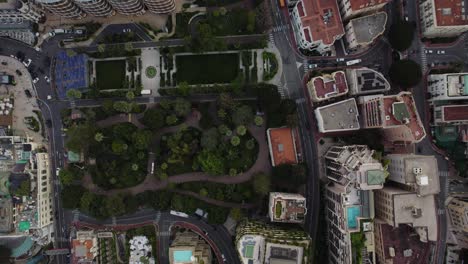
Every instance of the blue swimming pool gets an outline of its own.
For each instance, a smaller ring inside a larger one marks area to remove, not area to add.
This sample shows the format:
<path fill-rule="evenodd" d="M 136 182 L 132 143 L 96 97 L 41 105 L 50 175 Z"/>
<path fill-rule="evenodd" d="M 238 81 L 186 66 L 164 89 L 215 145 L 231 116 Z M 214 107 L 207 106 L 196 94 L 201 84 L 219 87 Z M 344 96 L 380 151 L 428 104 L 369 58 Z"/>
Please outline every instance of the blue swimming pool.
<path fill-rule="evenodd" d="M 178 250 L 173 252 L 173 257 L 175 262 L 188 262 L 192 261 L 191 259 L 192 255 L 192 251 L 190 250 Z"/>
<path fill-rule="evenodd" d="M 354 206 L 352 207 L 348 207 L 347 210 L 347 216 L 348 228 L 353 229 L 357 228 L 357 217 L 361 216 L 360 215 L 360 209 L 358 206 Z"/>

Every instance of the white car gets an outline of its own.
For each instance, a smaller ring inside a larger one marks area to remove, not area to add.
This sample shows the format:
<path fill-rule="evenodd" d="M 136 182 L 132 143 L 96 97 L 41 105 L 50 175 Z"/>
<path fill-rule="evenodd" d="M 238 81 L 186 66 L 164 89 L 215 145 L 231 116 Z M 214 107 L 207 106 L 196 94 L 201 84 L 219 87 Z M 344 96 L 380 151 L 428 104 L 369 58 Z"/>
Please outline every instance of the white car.
<path fill-rule="evenodd" d="M 123 31 L 124 33 L 129 32 L 131 32 L 131 29 L 130 29 L 126 28 L 128 29 L 123 29 Z"/>
<path fill-rule="evenodd" d="M 50 83 L 50 80 L 48 76 L 44 76 L 44 80 L 45 79 L 47 83 Z"/>
<path fill-rule="evenodd" d="M 339 62 L 343 62 L 346 60 L 343 58 L 337 58 L 336 61 Z"/>
<path fill-rule="evenodd" d="M 30 63 L 31 65 L 32 60 L 30 59 L 25 60 L 27 61 L 23 61 L 23 64 L 27 67 L 29 67 Z"/>
<path fill-rule="evenodd" d="M 439 50 L 438 49 L 437 54 L 445 54 L 445 51 L 443 50 Z"/>
<path fill-rule="evenodd" d="M 425 50 L 425 54 L 426 53 L 432 54 L 434 52 L 431 50 Z"/>
<path fill-rule="evenodd" d="M 223 262 L 226 262 L 226 258 L 225 258 L 224 254 L 220 255 L 222 256 Z"/>
<path fill-rule="evenodd" d="M 33 78 L 33 82 L 34 84 L 38 82 L 39 80 L 39 78 L 35 78 L 34 80 Z"/>
<path fill-rule="evenodd" d="M 58 167 L 56 169 L 56 175 L 58 176 L 60 172 L 61 169 Z"/>
<path fill-rule="evenodd" d="M 52 98 L 52 96 L 51 95 L 47 95 L 47 100 L 51 100 Z"/>
<path fill-rule="evenodd" d="M 52 31 L 50 32 L 49 33 L 50 37 L 52 37 L 56 35 L 56 33 Z"/>
<path fill-rule="evenodd" d="M 309 69 L 313 69 L 319 66 L 316 64 L 309 64 L 308 67 Z"/>

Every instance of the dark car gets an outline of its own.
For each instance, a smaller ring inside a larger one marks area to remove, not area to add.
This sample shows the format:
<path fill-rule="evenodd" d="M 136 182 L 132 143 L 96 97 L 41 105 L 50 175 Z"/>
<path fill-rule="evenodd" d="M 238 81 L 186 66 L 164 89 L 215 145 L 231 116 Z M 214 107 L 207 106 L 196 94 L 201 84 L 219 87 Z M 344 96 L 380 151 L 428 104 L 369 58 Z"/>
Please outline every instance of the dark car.
<path fill-rule="evenodd" d="M 46 122 L 46 126 L 49 128 L 53 127 L 52 126 L 52 121 L 49 119 L 47 119 Z"/>
<path fill-rule="evenodd" d="M 0 64 L 4 65 L 8 65 L 9 64 L 5 61 L 1 61 L 3 62 Z"/>
<path fill-rule="evenodd" d="M 31 92 L 27 89 L 26 88 L 25 93 L 28 98 L 31 98 L 32 96 Z"/>
<path fill-rule="evenodd" d="M 22 76 L 22 72 L 20 70 L 16 70 L 17 75 Z"/>

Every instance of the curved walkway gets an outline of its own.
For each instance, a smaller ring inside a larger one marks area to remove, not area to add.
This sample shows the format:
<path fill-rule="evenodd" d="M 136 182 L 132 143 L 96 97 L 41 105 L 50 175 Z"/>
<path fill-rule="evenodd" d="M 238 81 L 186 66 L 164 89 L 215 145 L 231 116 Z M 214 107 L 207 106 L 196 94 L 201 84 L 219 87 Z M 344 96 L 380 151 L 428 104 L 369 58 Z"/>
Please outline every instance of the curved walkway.
<path fill-rule="evenodd" d="M 250 180 L 256 173 L 261 172 L 269 173 L 271 166 L 268 159 L 269 151 L 264 126 L 258 127 L 254 125 L 249 125 L 248 130 L 258 142 L 259 148 L 257 159 L 252 167 L 245 172 L 233 177 L 228 175 L 220 176 L 212 176 L 202 172 L 193 172 L 170 176 L 167 180 L 161 181 L 149 173 L 143 182 L 135 186 L 121 189 L 105 190 L 94 184 L 90 174 L 85 175 L 82 182 L 83 187 L 94 193 L 101 195 L 113 195 L 121 193 L 128 193 L 134 195 L 146 191 L 165 189 L 169 183 L 174 183 L 178 184 L 188 182 L 205 181 L 226 184 L 233 184 L 242 183 Z M 249 208 L 255 206 L 250 204 L 238 204 L 215 200 L 210 198 L 201 196 L 193 192 L 178 190 L 174 190 L 174 192 L 188 195 L 204 201 L 208 203 L 218 205 L 224 207 L 232 207 Z M 156 137 L 158 138 L 163 134 L 177 131 L 182 125 L 197 127 L 199 118 L 198 112 L 193 112 L 188 117 L 186 121 L 180 125 L 168 127 L 159 130 Z M 107 126 L 123 122 L 128 122 L 126 115 L 118 115 L 98 122 L 98 126 Z M 137 126 L 142 125 L 138 120 L 132 119 L 131 122 Z"/>

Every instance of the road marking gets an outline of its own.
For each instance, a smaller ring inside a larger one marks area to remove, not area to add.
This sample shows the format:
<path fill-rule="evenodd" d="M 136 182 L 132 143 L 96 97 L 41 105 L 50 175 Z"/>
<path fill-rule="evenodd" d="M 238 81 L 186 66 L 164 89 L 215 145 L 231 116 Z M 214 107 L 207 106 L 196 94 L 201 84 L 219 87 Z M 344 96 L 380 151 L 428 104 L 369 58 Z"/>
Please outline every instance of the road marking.
<path fill-rule="evenodd" d="M 445 209 L 438 209 L 437 213 L 439 214 L 437 215 L 444 215 L 445 213 Z"/>
<path fill-rule="evenodd" d="M 112 224 L 115 225 L 116 225 L 116 217 L 112 217 Z"/>
<path fill-rule="evenodd" d="M 423 73 L 426 72 L 427 68 L 427 57 L 426 55 L 424 46 L 421 46 L 420 54 L 421 56 L 422 67 L 422 71 Z"/>
<path fill-rule="evenodd" d="M 448 177 L 449 176 L 449 172 L 447 171 L 439 171 L 439 176 L 442 177 Z"/>
<path fill-rule="evenodd" d="M 269 36 L 269 41 L 273 44 L 275 44 L 274 37 L 272 33 L 270 33 Z"/>

